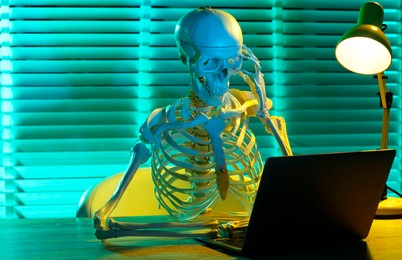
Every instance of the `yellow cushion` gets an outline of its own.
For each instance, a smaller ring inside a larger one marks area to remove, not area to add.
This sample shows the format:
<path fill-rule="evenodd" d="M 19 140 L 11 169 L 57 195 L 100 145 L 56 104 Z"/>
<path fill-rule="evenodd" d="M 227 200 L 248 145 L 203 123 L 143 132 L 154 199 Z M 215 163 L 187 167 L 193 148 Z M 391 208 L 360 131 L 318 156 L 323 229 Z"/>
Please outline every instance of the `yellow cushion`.
<path fill-rule="evenodd" d="M 166 215 L 167 213 L 163 208 L 159 209 L 157 201 L 154 195 L 154 189 L 152 181 L 150 168 L 140 168 L 135 175 L 114 211 L 112 212 L 111 217 L 113 217 L 147 215 Z M 92 217 L 95 212 L 103 205 L 107 202 L 114 192 L 124 173 L 119 173 L 109 177 L 92 187 L 91 187 L 82 195 L 77 212 L 77 217 Z"/>
<path fill-rule="evenodd" d="M 110 216 L 111 217 L 137 216 L 154 215 L 164 215 L 168 214 L 166 210 L 158 205 L 158 203 L 154 195 L 154 187 L 150 168 L 140 168 L 127 188 L 117 206 Z M 103 205 L 107 202 L 114 192 L 124 173 L 118 173 L 107 178 L 95 185 L 87 189 L 82 196 L 80 200 L 76 215 L 76 217 L 92 217 L 95 212 Z M 244 210 L 240 203 L 229 193 L 226 201 L 219 203 L 213 208 L 213 212 L 239 212 Z"/>

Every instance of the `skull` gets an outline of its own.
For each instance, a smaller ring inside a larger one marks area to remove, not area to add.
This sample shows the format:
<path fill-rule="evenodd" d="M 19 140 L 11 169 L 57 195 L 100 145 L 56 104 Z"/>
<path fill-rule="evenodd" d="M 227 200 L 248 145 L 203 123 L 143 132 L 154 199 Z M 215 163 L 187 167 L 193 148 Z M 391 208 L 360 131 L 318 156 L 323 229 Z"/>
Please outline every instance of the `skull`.
<path fill-rule="evenodd" d="M 190 86 L 195 93 L 202 101 L 211 106 L 217 106 L 223 104 L 224 95 L 229 91 L 229 79 L 231 75 L 237 74 L 242 64 L 242 51 L 243 41 L 241 28 L 233 16 L 225 12 L 209 8 L 199 8 L 190 12 L 181 18 L 176 26 L 175 33 L 176 42 L 182 62 L 188 66 L 190 77 Z"/>

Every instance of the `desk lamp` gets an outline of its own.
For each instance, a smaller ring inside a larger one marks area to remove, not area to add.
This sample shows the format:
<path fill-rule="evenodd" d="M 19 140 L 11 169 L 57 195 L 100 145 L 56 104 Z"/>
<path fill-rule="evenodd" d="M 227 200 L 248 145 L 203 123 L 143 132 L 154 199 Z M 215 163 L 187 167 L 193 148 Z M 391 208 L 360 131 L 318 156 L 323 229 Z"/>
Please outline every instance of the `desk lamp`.
<path fill-rule="evenodd" d="M 360 9 L 358 20 L 356 25 L 350 29 L 342 36 L 337 45 L 335 51 L 336 58 L 341 65 L 352 72 L 365 75 L 374 75 L 378 79 L 379 89 L 380 103 L 383 110 L 381 149 L 388 149 L 388 130 L 390 114 L 390 110 L 392 103 L 393 93 L 386 88 L 384 72 L 391 65 L 392 59 L 392 52 L 390 43 L 383 31 L 387 27 L 383 24 L 384 11 L 381 5 L 375 2 L 366 2 Z M 387 198 L 387 187 L 385 187 L 382 199 L 377 210 L 376 216 L 379 218 L 398 218 L 402 217 L 402 198 Z"/>

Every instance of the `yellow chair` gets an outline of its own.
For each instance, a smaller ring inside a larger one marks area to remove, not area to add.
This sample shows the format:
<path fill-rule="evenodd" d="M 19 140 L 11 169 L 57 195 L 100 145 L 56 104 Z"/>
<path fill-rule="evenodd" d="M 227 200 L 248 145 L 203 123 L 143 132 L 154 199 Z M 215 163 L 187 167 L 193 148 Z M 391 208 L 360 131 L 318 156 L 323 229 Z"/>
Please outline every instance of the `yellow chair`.
<path fill-rule="evenodd" d="M 117 206 L 110 216 L 111 217 L 137 216 L 156 215 L 168 215 L 167 211 L 163 208 L 159 206 L 154 194 L 154 188 L 152 180 L 151 169 L 149 168 L 140 168 L 127 188 Z M 107 202 L 114 192 L 124 173 L 118 173 L 103 180 L 99 183 L 87 189 L 81 197 L 76 214 L 76 217 L 92 217 L 95 212 L 103 205 Z M 220 203 L 214 206 L 213 212 L 240 212 L 245 211 L 241 205 L 236 199 L 229 195 L 224 203 Z"/>

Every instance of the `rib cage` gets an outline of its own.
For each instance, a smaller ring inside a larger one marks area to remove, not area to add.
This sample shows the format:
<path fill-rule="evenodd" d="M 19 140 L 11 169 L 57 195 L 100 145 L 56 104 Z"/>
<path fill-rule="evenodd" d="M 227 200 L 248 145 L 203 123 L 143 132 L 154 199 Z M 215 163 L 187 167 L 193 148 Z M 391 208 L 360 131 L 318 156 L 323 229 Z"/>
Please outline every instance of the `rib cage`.
<path fill-rule="evenodd" d="M 151 164 L 153 180 L 155 185 L 155 195 L 160 204 L 172 215 L 184 220 L 196 217 L 208 208 L 215 200 L 220 199 L 216 181 L 214 153 L 211 147 L 211 140 L 203 124 L 194 127 L 183 129 L 178 128 L 162 131 L 160 145 L 154 147 Z M 244 207 L 249 213 L 252 207 L 263 166 L 262 160 L 257 147 L 255 136 L 250 129 L 247 116 L 243 113 L 240 117 L 234 117 L 226 120 L 226 127 L 222 134 L 225 158 L 230 179 L 229 191 Z M 176 111 L 168 111 L 168 113 L 174 112 L 176 122 L 189 122 L 181 116 L 181 106 L 171 106 Z"/>

